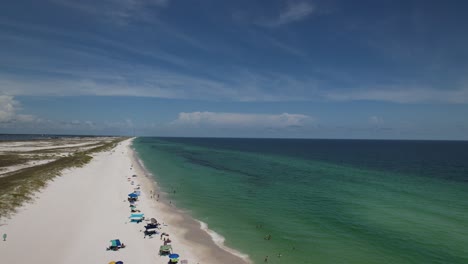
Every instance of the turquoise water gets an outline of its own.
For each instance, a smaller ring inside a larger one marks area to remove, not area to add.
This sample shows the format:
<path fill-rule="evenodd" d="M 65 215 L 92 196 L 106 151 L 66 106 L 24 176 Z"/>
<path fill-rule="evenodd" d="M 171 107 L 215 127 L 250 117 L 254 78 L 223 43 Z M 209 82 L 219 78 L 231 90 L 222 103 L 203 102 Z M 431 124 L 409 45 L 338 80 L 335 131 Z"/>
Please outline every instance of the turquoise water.
<path fill-rule="evenodd" d="M 403 142 L 283 140 L 138 138 L 133 144 L 145 165 L 156 177 L 161 186 L 168 194 L 168 198 L 181 208 L 189 210 L 194 217 L 208 224 L 209 228 L 225 237 L 227 245 L 249 255 L 255 263 L 263 263 L 265 256 L 269 256 L 269 263 L 468 263 L 468 144 L 464 142 Z M 270 234 L 271 240 L 263 239 Z"/>

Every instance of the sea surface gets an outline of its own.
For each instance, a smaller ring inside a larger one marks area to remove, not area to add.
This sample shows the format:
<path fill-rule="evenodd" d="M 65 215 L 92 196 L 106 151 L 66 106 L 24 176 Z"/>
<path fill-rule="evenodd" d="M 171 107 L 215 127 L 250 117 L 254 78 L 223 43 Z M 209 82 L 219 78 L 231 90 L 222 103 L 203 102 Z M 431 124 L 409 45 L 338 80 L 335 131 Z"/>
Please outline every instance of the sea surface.
<path fill-rule="evenodd" d="M 248 255 L 256 263 L 265 263 L 263 259 L 268 255 L 268 263 L 349 263 L 363 264 L 368 263 L 468 263 L 468 141 L 399 141 L 353 140 L 181 138 L 137 138 L 134 142 L 134 147 L 145 166 L 154 176 L 169 199 L 178 207 L 187 210 L 195 218 L 207 224 L 209 228 L 224 238 L 226 245 Z"/>

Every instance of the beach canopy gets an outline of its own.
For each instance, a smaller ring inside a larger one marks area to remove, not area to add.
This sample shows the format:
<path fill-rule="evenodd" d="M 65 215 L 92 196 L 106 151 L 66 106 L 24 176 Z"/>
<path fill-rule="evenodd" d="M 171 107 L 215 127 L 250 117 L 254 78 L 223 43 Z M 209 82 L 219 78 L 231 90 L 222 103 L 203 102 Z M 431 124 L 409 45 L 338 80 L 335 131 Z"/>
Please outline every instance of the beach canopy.
<path fill-rule="evenodd" d="M 132 217 L 144 217 L 144 213 L 133 213 L 129 216 Z"/>
<path fill-rule="evenodd" d="M 174 259 L 180 258 L 179 257 L 179 255 L 175 253 L 172 254 L 171 255 L 170 253 L 169 258 Z"/>
<path fill-rule="evenodd" d="M 172 246 L 170 245 L 163 245 L 161 246 L 160 247 L 160 252 L 170 252 L 172 250 Z"/>
<path fill-rule="evenodd" d="M 135 198 L 139 196 L 135 193 L 130 193 L 128 196 L 131 198 Z"/>
<path fill-rule="evenodd" d="M 115 239 L 117 240 L 112 240 L 110 241 L 113 247 L 117 247 L 121 246 L 121 243 L 119 239 Z"/>

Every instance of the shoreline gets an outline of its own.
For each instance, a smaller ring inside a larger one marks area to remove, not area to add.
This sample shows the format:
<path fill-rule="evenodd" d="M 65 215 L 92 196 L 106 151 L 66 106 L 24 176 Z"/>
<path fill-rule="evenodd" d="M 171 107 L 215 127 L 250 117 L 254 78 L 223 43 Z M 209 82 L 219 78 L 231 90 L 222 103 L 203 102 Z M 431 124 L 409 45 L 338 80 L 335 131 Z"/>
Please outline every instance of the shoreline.
<path fill-rule="evenodd" d="M 166 198 L 167 193 L 158 185 L 156 177 L 144 167 L 144 163 L 139 157 L 137 152 L 133 147 L 133 139 L 131 139 L 132 143 L 129 147 L 130 156 L 132 159 L 133 168 L 139 172 L 137 174 L 143 175 L 144 182 L 142 191 L 149 195 L 150 189 L 155 193 L 162 194 L 157 202 L 154 198 L 152 201 L 156 206 L 160 206 L 164 214 L 175 220 L 171 225 L 178 226 L 183 229 L 183 236 L 195 251 L 200 250 L 206 251 L 210 255 L 217 261 L 212 263 L 248 264 L 254 263 L 250 260 L 248 255 L 234 249 L 227 247 L 224 243 L 225 238 L 209 228 L 208 224 L 194 218 L 187 212 L 168 202 Z M 209 263 L 212 260 L 204 259 L 202 263 Z"/>
<path fill-rule="evenodd" d="M 199 222 L 174 206 L 168 206 L 163 199 L 158 202 L 150 197 L 150 190 L 160 191 L 154 178 L 139 163 L 137 153 L 132 148 L 133 138 L 121 142 L 113 149 L 92 154 L 93 159 L 82 167 L 69 168 L 61 171 L 60 175 L 48 181 L 43 189 L 35 193 L 32 201 L 19 207 L 12 216 L 0 218 L 0 235 L 7 234 L 6 241 L 0 241 L 0 263 L 36 263 L 40 264 L 57 263 L 77 264 L 82 263 L 108 263 L 112 261 L 122 261 L 126 263 L 145 263 L 166 264 L 169 260 L 167 256 L 158 256 L 159 248 L 163 243 L 159 234 L 164 233 L 170 234 L 173 252 L 180 254 L 180 260 L 188 260 L 190 264 L 200 263 L 207 264 L 225 263 L 230 264 L 247 264 L 245 260 L 218 247 L 207 232 L 203 231 Z M 145 221 L 138 224 L 129 222 L 130 211 L 127 196 L 139 185 L 141 193 L 136 207 L 145 215 Z M 157 234 L 152 237 L 143 237 L 144 224 L 151 218 L 156 218 L 158 222 L 163 223 Z M 111 239 L 119 239 L 127 246 L 117 251 L 105 251 Z"/>

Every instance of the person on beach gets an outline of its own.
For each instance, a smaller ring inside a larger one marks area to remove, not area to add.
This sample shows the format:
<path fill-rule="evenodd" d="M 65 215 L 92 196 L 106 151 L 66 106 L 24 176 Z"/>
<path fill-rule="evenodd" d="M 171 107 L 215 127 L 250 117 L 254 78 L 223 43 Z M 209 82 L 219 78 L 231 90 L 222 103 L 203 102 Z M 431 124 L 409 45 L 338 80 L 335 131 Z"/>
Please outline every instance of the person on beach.
<path fill-rule="evenodd" d="M 265 263 L 268 262 L 268 256 L 266 256 L 264 260 Z"/>
<path fill-rule="evenodd" d="M 5 232 L 3 235 L 3 241 L 6 241 L 7 235 Z"/>

